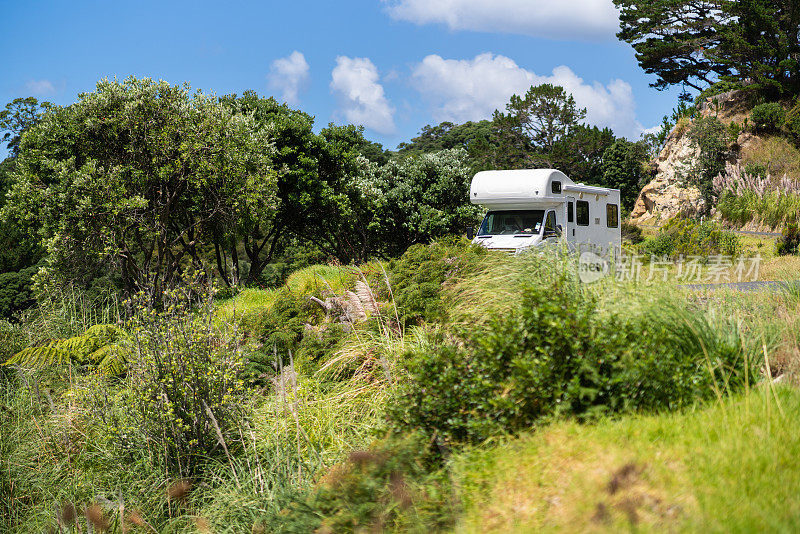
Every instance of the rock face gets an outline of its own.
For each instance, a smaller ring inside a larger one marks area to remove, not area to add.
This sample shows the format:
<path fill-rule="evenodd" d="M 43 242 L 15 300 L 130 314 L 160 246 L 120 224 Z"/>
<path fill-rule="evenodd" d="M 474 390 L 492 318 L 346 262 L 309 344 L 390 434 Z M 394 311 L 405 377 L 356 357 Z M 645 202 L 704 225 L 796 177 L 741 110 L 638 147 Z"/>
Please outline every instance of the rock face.
<path fill-rule="evenodd" d="M 658 157 L 653 163 L 656 168 L 655 178 L 643 188 L 639 196 L 630 217 L 633 223 L 656 224 L 660 221 L 665 221 L 679 214 L 694 216 L 706 213 L 706 203 L 697 187 L 688 185 L 684 179 L 692 169 L 699 155 L 699 150 L 685 134 L 692 125 L 679 122 L 668 137 L 664 147 Z M 742 91 L 735 90 L 708 98 L 700 107 L 700 114 L 704 116 L 714 115 L 725 124 L 736 122 L 741 126 L 749 113 L 746 96 Z M 742 134 L 736 144 L 737 151 L 753 140 L 753 136 L 749 134 Z"/>
<path fill-rule="evenodd" d="M 638 224 L 655 224 L 681 214 L 696 216 L 706 211 L 706 203 L 698 187 L 686 185 L 685 179 L 699 155 L 699 150 L 685 134 L 685 129 L 678 125 L 668 138 L 662 151 L 653 163 L 657 170 L 655 178 L 643 188 L 631 213 L 631 221 Z"/>

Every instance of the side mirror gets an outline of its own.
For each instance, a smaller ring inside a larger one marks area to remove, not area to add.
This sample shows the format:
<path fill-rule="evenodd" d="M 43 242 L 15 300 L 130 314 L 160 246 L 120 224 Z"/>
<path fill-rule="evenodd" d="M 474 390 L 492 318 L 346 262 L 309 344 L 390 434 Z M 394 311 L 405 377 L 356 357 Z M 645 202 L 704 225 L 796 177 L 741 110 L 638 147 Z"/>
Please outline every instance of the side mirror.
<path fill-rule="evenodd" d="M 470 241 L 471 240 L 475 237 L 475 232 L 474 227 L 471 226 L 467 228 L 467 237 Z"/>
<path fill-rule="evenodd" d="M 556 228 L 556 235 L 560 237 L 562 235 L 563 231 L 563 229 L 561 225 L 557 225 Z"/>

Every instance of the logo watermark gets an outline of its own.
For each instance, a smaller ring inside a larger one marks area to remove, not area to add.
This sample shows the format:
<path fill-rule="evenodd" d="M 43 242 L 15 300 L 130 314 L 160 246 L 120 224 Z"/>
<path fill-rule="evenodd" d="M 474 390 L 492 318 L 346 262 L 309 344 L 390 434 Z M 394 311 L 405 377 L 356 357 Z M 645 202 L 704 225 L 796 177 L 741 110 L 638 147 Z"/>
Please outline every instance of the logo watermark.
<path fill-rule="evenodd" d="M 584 283 L 590 283 L 595 282 L 607 276 L 610 271 L 610 266 L 608 260 L 593 252 L 585 251 L 580 254 L 578 268 L 579 279 Z"/>
<path fill-rule="evenodd" d="M 594 252 L 586 252 L 580 254 L 578 265 L 578 276 L 583 283 L 592 283 L 610 276 L 620 282 L 641 282 L 649 284 L 662 283 L 671 280 L 687 284 L 713 284 L 751 282 L 759 280 L 760 269 L 763 258 L 759 255 L 748 257 L 738 257 L 723 255 L 699 256 L 700 255 L 678 256 L 677 258 L 641 255 L 626 255 L 613 259 L 604 257 Z"/>

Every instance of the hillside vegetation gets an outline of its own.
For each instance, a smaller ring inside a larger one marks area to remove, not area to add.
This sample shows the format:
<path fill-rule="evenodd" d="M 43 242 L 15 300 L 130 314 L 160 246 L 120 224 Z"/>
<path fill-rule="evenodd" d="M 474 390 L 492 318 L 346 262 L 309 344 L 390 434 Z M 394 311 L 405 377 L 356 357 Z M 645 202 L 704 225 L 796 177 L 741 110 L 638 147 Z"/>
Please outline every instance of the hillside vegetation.
<path fill-rule="evenodd" d="M 424 126 L 417 137 L 391 151 L 367 139 L 360 125 L 316 126 L 314 116 L 251 91 L 223 96 L 148 78 L 107 79 L 66 106 L 19 97 L 0 110 L 0 133 L 10 155 L 0 163 L 0 532 L 237 533 L 639 531 L 797 531 L 800 444 L 792 425 L 800 414 L 800 229 L 800 11 L 795 0 L 702 1 L 616 0 L 622 39 L 659 90 L 680 84 L 684 91 L 660 130 L 632 141 L 584 120 L 589 114 L 564 87 L 541 83 L 512 96 L 485 121 Z M 470 179 L 480 169 L 558 168 L 577 182 L 620 189 L 620 209 L 662 222 L 656 229 L 624 224 L 623 253 L 599 281 L 581 281 L 581 262 L 564 244 L 510 256 L 470 244 L 459 237 L 483 215 L 469 200 Z M 780 281 L 758 292 L 685 285 L 743 273 L 763 259 L 748 275 Z M 778 242 L 730 231 L 743 226 L 782 229 Z"/>
<path fill-rule="evenodd" d="M 800 478 L 789 468 L 800 444 L 791 424 L 800 414 L 800 398 L 795 390 L 767 387 L 735 400 L 726 400 L 706 409 L 649 417 L 625 418 L 586 426 L 571 422 L 552 425 L 537 433 L 468 453 L 456 460 L 460 491 L 466 508 L 456 530 L 463 532 L 529 532 L 534 531 L 613 532 L 632 530 L 643 532 L 720 532 L 791 531 L 799 528 L 795 495 L 800 488 Z"/>
<path fill-rule="evenodd" d="M 175 292 L 163 312 L 142 310 L 121 325 L 125 334 L 113 338 L 126 365 L 118 372 L 105 368 L 80 344 L 59 342 L 62 358 L 47 358 L 54 339 L 84 334 L 90 323 L 107 321 L 113 309 L 89 315 L 90 304 L 77 299 L 53 307 L 41 321 L 2 330 L 7 357 L 29 345 L 43 348 L 17 354 L 14 374 L 2 371 L 1 502 L 2 529 L 21 532 L 89 524 L 114 531 L 188 532 L 405 530 L 504 529 L 513 515 L 521 530 L 533 526 L 581 528 L 595 513 L 604 489 L 593 489 L 557 516 L 533 514 L 541 501 L 565 503 L 563 491 L 578 492 L 585 479 L 551 479 L 544 467 L 564 465 L 558 455 L 570 450 L 607 451 L 601 470 L 569 475 L 595 481 L 632 462 L 632 478 L 646 480 L 647 492 L 627 513 L 621 497 L 608 497 L 606 518 L 597 527 L 625 524 L 634 514 L 642 525 L 715 523 L 724 517 L 703 505 L 704 495 L 723 481 L 750 477 L 753 494 L 770 498 L 768 472 L 750 476 L 758 461 L 708 464 L 709 486 L 696 479 L 687 494 L 672 494 L 696 461 L 686 452 L 745 446 L 730 434 L 695 434 L 692 429 L 724 414 L 770 443 L 783 440 L 783 417 L 791 417 L 796 399 L 787 393 L 772 397 L 769 375 L 795 381 L 798 353 L 796 292 L 748 296 L 720 293 L 705 299 L 676 289 L 667 297 L 639 285 L 608 281 L 586 286 L 579 283 L 574 259 L 532 255 L 513 258 L 465 245 L 442 243 L 413 247 L 397 261 L 348 267 L 322 265 L 295 272 L 280 289 L 266 291 L 246 290 L 224 301 Z M 513 456 L 531 477 L 554 482 L 534 490 L 507 488 L 505 464 Z M 653 459 L 667 457 L 677 466 L 674 476 Z M 788 528 L 790 517 L 773 513 L 773 523 Z M 562 440 L 566 449 L 534 451 Z M 652 512 L 651 493 L 664 504 Z M 750 522 L 751 512 L 741 512 L 736 521 Z M 522 492 L 509 501 L 503 490 Z M 505 506 L 532 506 L 525 513 Z M 664 414 L 643 420 L 644 413 Z"/>

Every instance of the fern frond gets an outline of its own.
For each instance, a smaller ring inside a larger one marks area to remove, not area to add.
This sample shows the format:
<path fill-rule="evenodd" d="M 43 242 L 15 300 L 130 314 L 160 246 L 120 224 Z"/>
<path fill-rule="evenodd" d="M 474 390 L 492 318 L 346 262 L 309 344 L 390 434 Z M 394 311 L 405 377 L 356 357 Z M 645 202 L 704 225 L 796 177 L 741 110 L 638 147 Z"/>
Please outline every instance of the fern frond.
<path fill-rule="evenodd" d="M 18 365 L 24 367 L 39 368 L 62 364 L 71 360 L 77 364 L 91 364 L 104 371 L 111 374 L 119 374 L 124 372 L 127 362 L 123 351 L 117 343 L 124 335 L 124 331 L 116 325 L 110 324 L 93 325 L 82 335 L 69 338 L 52 340 L 40 346 L 29 347 L 17 353 L 7 361 L 4 365 Z"/>
<path fill-rule="evenodd" d="M 70 359 L 70 353 L 57 345 L 50 344 L 46 345 L 26 348 L 16 354 L 6 361 L 4 365 L 17 365 L 21 367 L 32 368 L 40 368 L 50 366 L 56 364 L 62 364 L 66 362 Z"/>
<path fill-rule="evenodd" d="M 122 329 L 113 324 L 99 324 L 91 327 L 82 335 L 87 336 L 91 336 L 99 339 L 102 343 L 104 345 L 115 343 L 123 334 Z"/>
<path fill-rule="evenodd" d="M 56 343 L 55 347 L 68 353 L 72 359 L 78 363 L 86 363 L 88 356 L 102 346 L 102 341 L 98 338 L 93 336 L 83 335 L 62 340 Z"/>
<path fill-rule="evenodd" d="M 89 358 L 94 363 L 99 370 L 109 375 L 118 375 L 123 373 L 127 367 L 127 362 L 126 351 L 118 345 L 113 344 L 103 346 L 88 356 Z"/>

